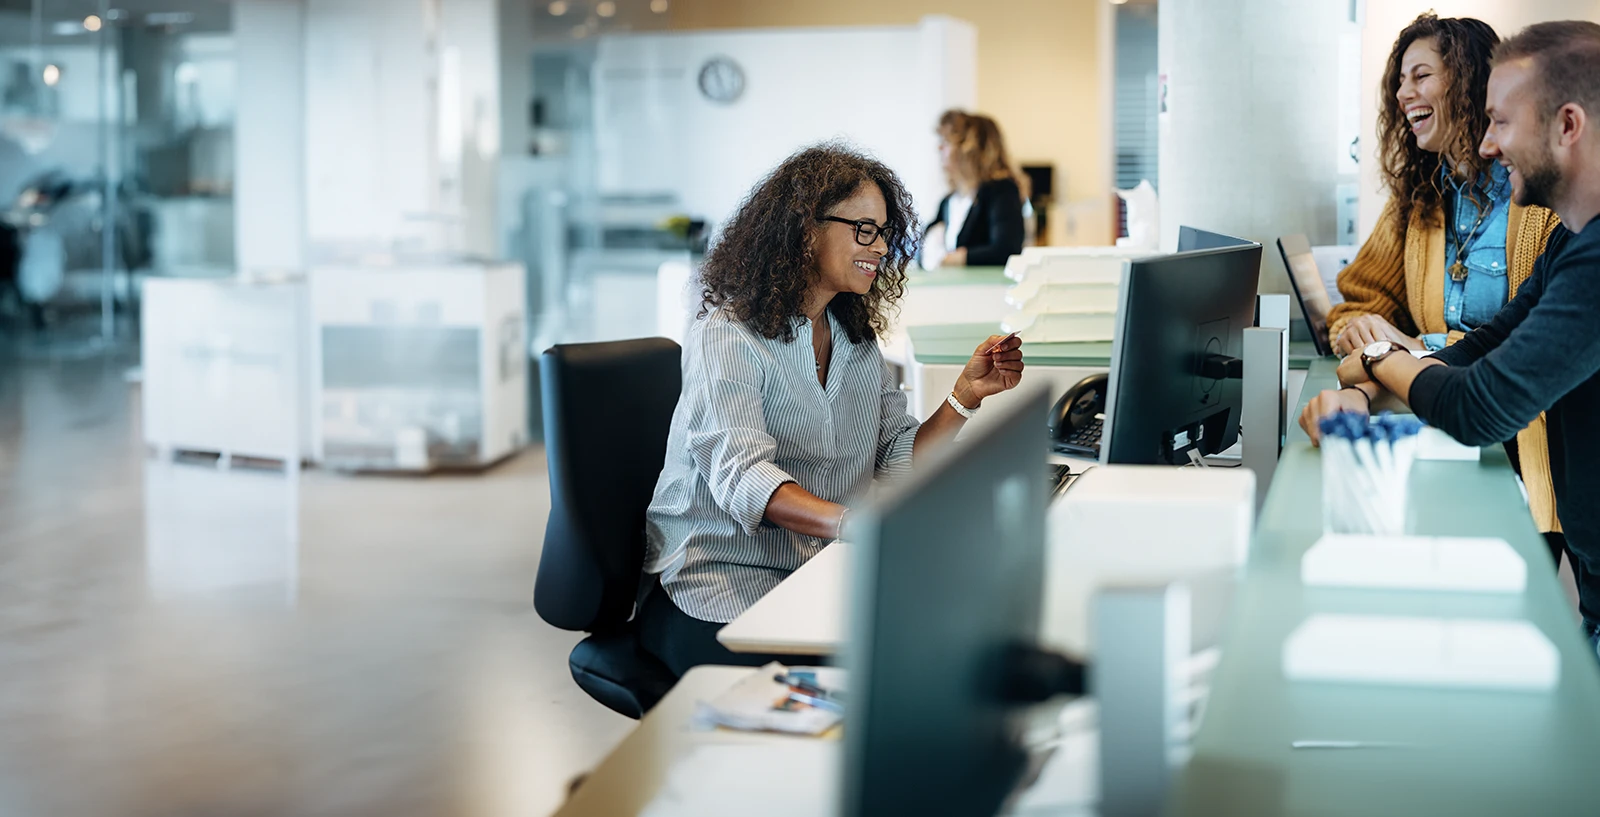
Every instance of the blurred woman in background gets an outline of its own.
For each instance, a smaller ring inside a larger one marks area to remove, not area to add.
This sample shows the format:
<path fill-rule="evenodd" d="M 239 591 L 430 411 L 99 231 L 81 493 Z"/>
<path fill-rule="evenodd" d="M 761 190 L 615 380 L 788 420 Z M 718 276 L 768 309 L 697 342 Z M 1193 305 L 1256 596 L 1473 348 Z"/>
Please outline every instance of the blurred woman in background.
<path fill-rule="evenodd" d="M 990 117 L 951 110 L 941 116 L 938 126 L 941 162 L 952 190 L 941 202 L 927 233 L 924 255 L 925 266 L 1002 266 L 1010 256 L 1020 253 L 1025 241 L 1024 210 L 1025 193 L 1021 175 L 1013 168 L 998 125 Z"/>

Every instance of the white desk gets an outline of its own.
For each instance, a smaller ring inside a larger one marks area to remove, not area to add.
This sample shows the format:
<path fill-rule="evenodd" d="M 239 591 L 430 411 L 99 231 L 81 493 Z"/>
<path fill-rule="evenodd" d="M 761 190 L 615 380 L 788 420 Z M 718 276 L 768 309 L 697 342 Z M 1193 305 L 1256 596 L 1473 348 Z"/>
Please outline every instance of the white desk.
<path fill-rule="evenodd" d="M 842 749 L 842 745 L 834 739 L 725 731 L 698 731 L 689 726 L 697 702 L 712 699 L 755 670 L 747 667 L 704 666 L 692 669 L 640 723 L 587 777 L 553 817 L 619 817 L 620 815 L 637 815 L 651 806 L 667 787 L 674 763 L 709 745 L 737 745 L 751 748 L 777 748 L 778 744 L 822 740 Z M 1060 745 L 1009 813 L 1010 817 L 1090 817 L 1097 792 L 1098 734 L 1090 724 L 1094 709 L 1081 700 L 1054 713 L 1042 709 L 1037 716 L 1056 718 L 1064 734 Z M 834 813 L 835 783 L 824 782 L 832 791 L 807 790 L 800 798 L 793 786 L 807 782 L 781 777 L 786 769 L 774 769 L 772 780 L 731 780 L 727 790 L 739 789 L 743 794 L 725 795 L 717 804 L 719 813 L 765 814 L 806 814 L 807 817 L 829 817 Z M 760 790 L 767 801 L 747 804 L 726 799 L 728 796 L 749 799 L 752 789 Z M 770 803 L 775 796 L 805 802 Z"/>
<path fill-rule="evenodd" d="M 756 669 L 747 667 L 703 666 L 689 671 L 587 778 L 553 817 L 612 817 L 638 814 L 647 807 L 664 785 L 674 762 L 688 755 L 696 746 L 714 743 L 769 744 L 775 741 L 816 740 L 809 738 L 763 733 L 746 733 L 726 731 L 696 731 L 688 727 L 697 702 L 714 698 Z"/>
<path fill-rule="evenodd" d="M 717 633 L 717 639 L 731 651 L 743 653 L 768 653 L 788 655 L 833 655 L 844 645 L 852 552 L 848 543 L 836 541 L 828 546 Z"/>

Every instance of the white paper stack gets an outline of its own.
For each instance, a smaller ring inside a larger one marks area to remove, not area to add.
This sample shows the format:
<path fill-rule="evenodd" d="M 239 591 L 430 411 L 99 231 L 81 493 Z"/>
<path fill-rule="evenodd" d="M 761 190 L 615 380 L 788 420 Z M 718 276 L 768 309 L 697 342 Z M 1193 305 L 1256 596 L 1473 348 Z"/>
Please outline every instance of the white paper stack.
<path fill-rule="evenodd" d="M 1481 453 L 1481 448 L 1461 444 L 1440 429 L 1425 427 L 1418 433 L 1416 459 L 1434 461 L 1479 461 Z"/>
<path fill-rule="evenodd" d="M 1023 312 L 1009 314 L 1002 322 L 1002 332 L 1020 332 L 1029 343 L 1041 343 L 1109 342 L 1114 338 L 1115 312 L 1076 313 L 1068 312 L 1052 312 L 1032 314 Z"/>
<path fill-rule="evenodd" d="M 1329 586 L 1367 588 L 1502 593 L 1520 593 L 1525 589 L 1527 568 L 1524 559 L 1502 538 L 1476 538 L 1326 534 L 1303 555 L 1301 567 L 1302 581 L 1309 586 Z"/>
<path fill-rule="evenodd" d="M 1002 320 L 1005 331 L 1021 331 L 1029 342 L 1106 342 L 1113 338 L 1119 288 L 1130 257 L 1136 257 L 1138 253 L 1102 249 L 1091 253 L 1054 254 L 1037 257 L 1007 270 L 1019 281 L 1006 295 L 1007 303 L 1017 308 Z"/>
<path fill-rule="evenodd" d="M 1127 259 L 1119 257 L 1097 258 L 1068 258 L 1048 259 L 1028 271 L 1027 275 L 1006 291 L 1006 302 L 1015 307 L 1022 307 L 1037 295 L 1042 289 L 1052 286 L 1083 287 L 1119 287 Z"/>
<path fill-rule="evenodd" d="M 1430 687 L 1547 691 L 1558 685 L 1561 656 L 1543 633 L 1529 622 L 1330 614 L 1312 616 L 1285 640 L 1282 659 L 1284 675 L 1291 680 Z"/>

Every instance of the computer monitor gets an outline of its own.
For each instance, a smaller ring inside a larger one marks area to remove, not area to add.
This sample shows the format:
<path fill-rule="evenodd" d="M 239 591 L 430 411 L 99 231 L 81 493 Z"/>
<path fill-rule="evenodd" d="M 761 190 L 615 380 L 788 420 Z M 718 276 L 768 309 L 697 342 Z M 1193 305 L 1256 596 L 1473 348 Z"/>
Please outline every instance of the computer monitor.
<path fill-rule="evenodd" d="M 846 536 L 856 550 L 850 638 L 845 657 L 850 676 L 846 708 L 842 814 L 851 817 L 910 814 L 986 817 L 995 813 L 1023 775 L 1027 759 L 1019 738 L 1021 703 L 1016 703 L 1018 656 L 1036 655 L 1041 606 L 1046 506 L 1047 399 L 1044 387 L 1035 387 L 1009 403 L 995 423 L 975 432 L 853 518 Z"/>
<path fill-rule="evenodd" d="M 1203 456 L 1217 454 L 1236 443 L 1242 405 L 1242 354 L 1244 329 L 1253 326 L 1262 247 L 1253 243 L 1135 260 L 1125 269 L 1114 335 L 1100 461 L 1115 464 L 1187 464 L 1191 449 Z"/>
<path fill-rule="evenodd" d="M 1184 252 L 1242 246 L 1246 246 L 1256 243 L 1249 240 L 1187 226 L 1180 226 L 1178 239 L 1177 252 Z"/>
<path fill-rule="evenodd" d="M 1325 357 L 1333 354 L 1329 336 L 1327 319 L 1331 308 L 1331 299 L 1308 240 L 1302 233 L 1280 237 L 1277 242 L 1295 295 L 1299 303 L 1318 354 Z"/>

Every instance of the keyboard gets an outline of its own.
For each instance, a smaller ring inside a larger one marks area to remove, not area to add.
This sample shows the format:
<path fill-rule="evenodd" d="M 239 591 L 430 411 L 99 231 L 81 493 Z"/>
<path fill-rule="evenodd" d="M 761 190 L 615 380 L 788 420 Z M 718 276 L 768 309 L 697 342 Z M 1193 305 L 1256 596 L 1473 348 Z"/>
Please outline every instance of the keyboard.
<path fill-rule="evenodd" d="M 1103 417 L 1097 417 L 1086 425 L 1076 430 L 1066 439 L 1056 443 L 1055 447 L 1058 452 L 1069 455 L 1088 457 L 1098 459 L 1100 455 L 1100 446 L 1103 429 Z"/>

